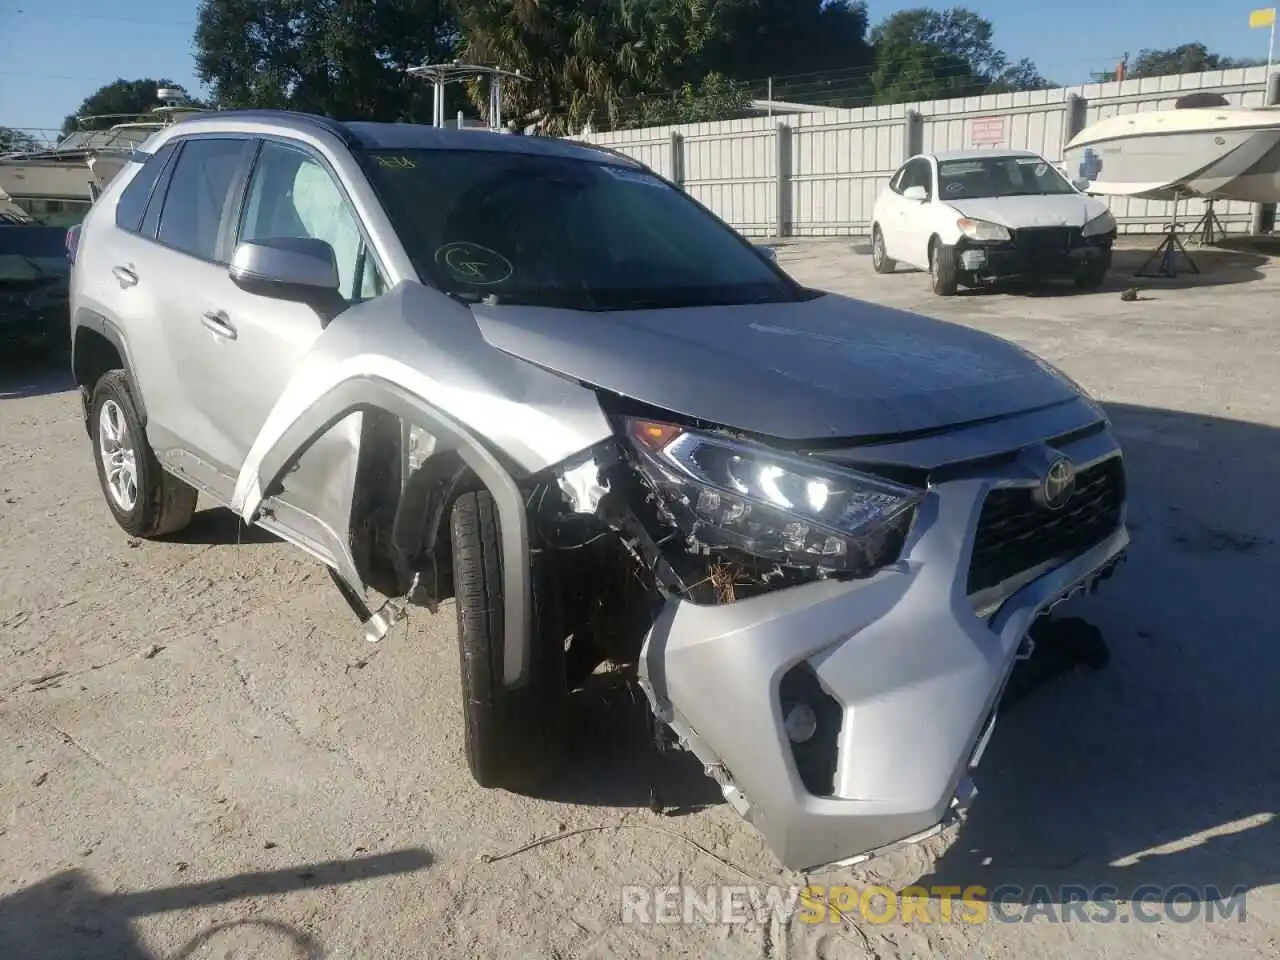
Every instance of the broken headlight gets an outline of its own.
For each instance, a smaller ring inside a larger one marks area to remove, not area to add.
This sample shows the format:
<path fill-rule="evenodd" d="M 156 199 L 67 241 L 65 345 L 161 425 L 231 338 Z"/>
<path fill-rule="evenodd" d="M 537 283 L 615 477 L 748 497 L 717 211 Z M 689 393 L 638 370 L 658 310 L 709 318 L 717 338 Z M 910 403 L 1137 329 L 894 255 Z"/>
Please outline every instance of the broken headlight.
<path fill-rule="evenodd" d="M 925 492 L 780 451 L 755 443 L 660 422 L 626 419 L 623 427 L 642 469 L 685 535 L 707 548 L 735 548 L 748 554 L 783 563 L 863 576 L 898 559 L 915 509 Z"/>

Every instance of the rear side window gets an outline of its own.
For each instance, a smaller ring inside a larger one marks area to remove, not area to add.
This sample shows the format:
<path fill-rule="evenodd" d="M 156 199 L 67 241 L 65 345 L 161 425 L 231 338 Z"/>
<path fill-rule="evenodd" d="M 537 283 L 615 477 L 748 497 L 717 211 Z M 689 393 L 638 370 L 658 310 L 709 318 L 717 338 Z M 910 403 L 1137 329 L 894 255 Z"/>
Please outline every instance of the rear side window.
<path fill-rule="evenodd" d="M 232 189 L 250 140 L 240 138 L 189 139 L 183 146 L 167 188 L 157 236 L 159 241 L 178 250 L 206 260 L 215 260 L 221 227 L 232 204 Z"/>
<path fill-rule="evenodd" d="M 143 166 L 123 190 L 116 207 L 116 224 L 119 228 L 132 232 L 138 232 L 146 208 L 156 183 L 177 147 L 170 142 L 146 160 Z"/>

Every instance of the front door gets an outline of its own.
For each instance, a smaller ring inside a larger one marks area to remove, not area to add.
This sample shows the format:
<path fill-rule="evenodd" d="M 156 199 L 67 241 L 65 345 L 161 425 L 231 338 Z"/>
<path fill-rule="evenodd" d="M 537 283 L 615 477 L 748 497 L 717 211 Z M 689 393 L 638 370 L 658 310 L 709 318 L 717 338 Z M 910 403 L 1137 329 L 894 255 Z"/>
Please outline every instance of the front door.
<path fill-rule="evenodd" d="M 183 449 L 178 462 L 169 464 L 226 503 L 232 500 L 236 479 L 256 438 L 298 367 L 324 330 L 322 317 L 308 305 L 246 293 L 231 280 L 227 265 L 240 241 L 302 237 L 325 240 L 334 251 L 345 298 L 351 303 L 381 293 L 381 275 L 369 254 L 358 221 L 336 177 L 322 159 L 302 145 L 284 142 L 201 138 L 184 144 L 166 194 L 157 237 L 171 263 L 163 272 L 166 304 L 165 346 L 182 398 L 183 416 L 174 428 Z M 275 511 L 262 522 L 332 564 L 335 546 L 346 540 L 331 529 L 334 515 L 346 523 L 359 446 L 361 417 L 357 412 L 327 432 L 297 464 L 274 499 Z"/>

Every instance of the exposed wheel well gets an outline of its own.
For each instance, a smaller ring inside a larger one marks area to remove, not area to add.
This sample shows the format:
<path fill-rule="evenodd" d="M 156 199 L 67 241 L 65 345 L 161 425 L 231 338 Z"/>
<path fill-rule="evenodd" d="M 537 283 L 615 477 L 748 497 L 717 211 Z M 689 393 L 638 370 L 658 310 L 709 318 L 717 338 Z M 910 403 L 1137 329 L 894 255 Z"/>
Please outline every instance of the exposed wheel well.
<path fill-rule="evenodd" d="M 124 367 L 124 361 L 116 346 L 104 335 L 83 325 L 77 329 L 73 349 L 73 374 L 77 385 L 91 391 L 103 374 L 110 370 Z"/>
<path fill-rule="evenodd" d="M 72 366 L 75 383 L 80 389 L 82 412 L 88 429 L 92 393 L 99 380 L 110 370 L 125 368 L 124 359 L 114 343 L 104 335 L 88 327 L 82 326 L 77 329 L 72 346 Z M 145 426 L 146 412 L 138 397 L 137 404 L 138 416 Z"/>

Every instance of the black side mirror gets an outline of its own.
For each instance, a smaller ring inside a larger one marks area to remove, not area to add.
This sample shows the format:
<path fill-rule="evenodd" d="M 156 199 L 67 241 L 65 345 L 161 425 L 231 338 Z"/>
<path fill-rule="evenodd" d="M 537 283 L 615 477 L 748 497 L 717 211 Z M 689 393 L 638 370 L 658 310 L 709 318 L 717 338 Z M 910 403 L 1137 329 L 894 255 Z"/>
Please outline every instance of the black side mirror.
<path fill-rule="evenodd" d="M 335 253 L 329 243 L 313 238 L 282 237 L 240 242 L 235 249 L 229 269 L 230 277 L 235 284 L 247 292 L 266 297 L 304 303 L 316 309 L 326 323 L 347 306 L 339 290 L 340 282 Z"/>

